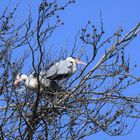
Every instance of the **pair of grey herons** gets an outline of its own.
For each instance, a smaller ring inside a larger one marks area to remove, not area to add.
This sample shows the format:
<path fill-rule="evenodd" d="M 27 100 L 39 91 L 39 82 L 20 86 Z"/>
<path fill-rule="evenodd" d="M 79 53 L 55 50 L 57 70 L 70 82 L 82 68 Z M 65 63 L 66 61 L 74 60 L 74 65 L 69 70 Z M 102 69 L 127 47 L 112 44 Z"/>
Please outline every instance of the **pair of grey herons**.
<path fill-rule="evenodd" d="M 85 65 L 87 64 L 83 62 L 78 59 L 76 59 L 72 57 L 69 57 L 64 60 L 61 60 L 57 62 L 53 65 L 47 70 L 41 70 L 39 74 L 39 83 L 42 83 L 39 85 L 42 85 L 43 87 L 52 88 L 53 90 L 54 82 L 57 80 L 61 80 L 65 78 L 69 78 L 73 74 L 76 72 L 77 68 L 77 64 L 81 64 Z M 16 86 L 22 81 L 24 81 L 26 87 L 30 89 L 31 90 L 37 90 L 38 88 L 38 79 L 36 75 L 35 77 L 33 73 L 28 76 L 24 74 L 20 75 L 21 74 L 18 74 L 14 83 L 15 87 Z M 41 86 L 40 88 L 42 88 Z"/>

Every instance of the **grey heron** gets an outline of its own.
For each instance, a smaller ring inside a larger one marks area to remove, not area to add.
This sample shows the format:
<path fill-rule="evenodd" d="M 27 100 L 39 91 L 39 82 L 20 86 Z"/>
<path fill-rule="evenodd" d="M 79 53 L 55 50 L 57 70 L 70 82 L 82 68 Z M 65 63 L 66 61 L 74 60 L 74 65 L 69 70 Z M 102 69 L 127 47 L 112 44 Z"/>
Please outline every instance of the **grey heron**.
<path fill-rule="evenodd" d="M 47 93 L 48 99 L 49 100 L 53 102 L 51 103 L 55 103 L 57 100 L 57 93 L 55 92 L 59 92 L 63 90 L 62 89 L 57 82 L 52 80 L 46 79 L 45 80 L 43 76 L 42 78 L 39 74 L 39 82 L 38 81 L 37 74 L 35 73 L 33 73 L 28 76 L 24 74 L 20 75 L 22 74 L 18 74 L 14 83 L 15 87 L 16 86 L 22 81 L 24 81 L 26 87 L 30 89 L 31 90 L 39 92 L 38 91 L 39 85 L 40 83 L 40 93 Z"/>
<path fill-rule="evenodd" d="M 18 74 L 14 83 L 15 87 L 16 86 L 22 81 L 24 81 L 26 87 L 32 90 L 37 90 L 39 86 L 38 83 L 38 79 L 36 74 L 34 73 L 33 73 L 28 76 L 24 74 L 20 75 L 22 74 Z M 48 89 L 56 91 L 60 90 L 60 87 L 55 81 L 47 79 L 43 79 L 45 78 L 39 75 L 39 79 L 40 89 L 43 90 L 43 88 L 50 88 Z"/>
<path fill-rule="evenodd" d="M 77 68 L 77 64 L 81 64 L 85 65 L 87 64 L 83 62 L 78 59 L 77 59 L 73 57 L 69 57 L 64 60 L 61 60 L 57 62 L 53 65 L 46 71 L 45 70 L 40 73 L 45 76 L 47 79 L 54 80 L 60 80 L 64 78 L 68 78 L 74 74 L 76 72 Z"/>

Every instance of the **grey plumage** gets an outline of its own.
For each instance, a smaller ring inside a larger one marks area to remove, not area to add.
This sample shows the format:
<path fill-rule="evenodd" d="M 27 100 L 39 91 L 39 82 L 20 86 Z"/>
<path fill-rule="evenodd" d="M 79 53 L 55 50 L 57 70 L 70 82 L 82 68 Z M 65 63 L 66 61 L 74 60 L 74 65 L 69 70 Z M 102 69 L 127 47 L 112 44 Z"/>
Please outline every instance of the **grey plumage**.
<path fill-rule="evenodd" d="M 49 70 L 45 71 L 45 70 L 40 73 L 41 75 L 42 76 L 43 76 L 48 79 L 57 80 L 55 79 L 59 80 L 63 78 L 64 78 L 68 77 L 76 71 L 75 67 L 74 69 L 73 66 L 74 64 L 72 62 L 64 60 L 60 60 L 62 61 L 57 62 L 53 65 L 51 66 Z"/>
<path fill-rule="evenodd" d="M 39 75 L 39 79 L 40 87 L 42 87 L 44 89 L 48 88 L 46 89 L 52 92 L 57 91 L 61 91 L 62 90 L 58 83 L 55 81 L 47 78 L 44 74 L 44 70 L 40 71 Z M 33 72 L 33 73 L 28 76 L 35 79 L 37 79 L 38 75 L 37 73 Z"/>
<path fill-rule="evenodd" d="M 46 87 L 52 89 L 54 89 L 56 92 L 60 88 L 58 82 L 54 81 L 57 80 L 61 80 L 61 79 L 70 77 L 77 69 L 77 64 L 82 64 L 86 65 L 87 64 L 83 62 L 78 59 L 72 58 L 73 57 L 69 57 L 64 60 L 61 60 L 57 62 L 48 69 L 47 70 L 43 70 L 39 72 L 39 75 L 37 73 L 33 73 L 28 76 L 24 74 L 22 75 L 20 75 L 18 74 L 16 79 L 14 83 L 14 85 L 16 85 L 22 81 L 23 80 L 25 81 L 25 85 L 31 89 L 38 89 L 38 80 L 37 76 L 39 76 L 39 83 L 41 84 L 41 87 Z"/>

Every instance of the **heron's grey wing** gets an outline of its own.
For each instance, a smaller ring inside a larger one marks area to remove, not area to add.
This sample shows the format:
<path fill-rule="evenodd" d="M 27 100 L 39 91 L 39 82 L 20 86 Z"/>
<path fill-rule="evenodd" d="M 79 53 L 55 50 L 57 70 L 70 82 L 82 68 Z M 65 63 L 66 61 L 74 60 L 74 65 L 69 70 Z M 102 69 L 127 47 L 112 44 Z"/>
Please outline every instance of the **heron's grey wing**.
<path fill-rule="evenodd" d="M 72 65 L 73 64 L 65 60 L 62 60 L 56 63 L 47 71 L 46 70 L 45 76 L 48 78 L 55 78 L 61 75 L 67 75 L 71 73 L 71 68 L 70 68 Z"/>

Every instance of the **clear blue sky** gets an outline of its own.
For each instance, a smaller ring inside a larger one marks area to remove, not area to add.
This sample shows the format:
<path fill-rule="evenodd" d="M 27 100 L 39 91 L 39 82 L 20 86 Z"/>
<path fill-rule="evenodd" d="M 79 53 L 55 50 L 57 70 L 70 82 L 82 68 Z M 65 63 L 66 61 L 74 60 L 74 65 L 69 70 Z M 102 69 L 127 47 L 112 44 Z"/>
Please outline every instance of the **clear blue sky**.
<path fill-rule="evenodd" d="M 65 25 L 59 28 L 55 33 L 53 37 L 49 42 L 49 45 L 53 45 L 56 47 L 60 47 L 65 45 L 65 41 L 68 40 L 68 45 L 72 45 L 75 36 L 79 29 L 80 29 L 86 24 L 88 20 L 90 20 L 98 26 L 99 22 L 99 15 L 101 11 L 102 11 L 104 22 L 104 26 L 106 34 L 107 35 L 109 35 L 114 32 L 120 27 L 123 27 L 126 32 L 130 30 L 132 28 L 139 22 L 140 22 L 140 0 L 77 0 L 77 2 L 66 9 L 62 15 L 62 18 L 65 24 Z M 103 133 L 98 133 L 92 136 L 86 138 L 85 140 L 113 140 L 125 140 L 123 139 L 129 140 L 136 139 L 134 140 L 139 140 L 140 120 L 136 125 L 132 133 L 126 136 L 120 137 L 121 136 L 115 137 L 111 137 Z M 136 63 L 139 65 L 140 61 L 140 54 L 139 56 L 140 48 L 140 39 L 138 38 L 134 40 L 134 42 L 129 45 L 128 49 L 128 53 L 131 55 L 133 64 Z M 25 17 L 28 6 L 28 4 L 31 1 L 32 5 L 32 10 L 35 16 L 36 14 L 36 6 L 39 2 L 39 0 L 35 1 L 34 0 L 21 0 L 20 8 L 20 12 L 18 14 L 20 15 L 19 19 L 22 21 L 21 17 Z M 1 0 L 4 4 L 0 6 L 1 8 L 6 4 L 5 0 Z M 139 70 L 138 69 L 136 75 L 140 75 Z M 135 91 L 139 91 L 139 87 L 136 87 Z M 17 0 L 13 0 L 13 5 L 14 3 Z"/>
<path fill-rule="evenodd" d="M 99 21 L 99 14 L 101 10 L 103 14 L 103 15 L 105 31 L 108 35 L 112 33 L 113 31 L 117 30 L 118 27 L 123 27 L 126 32 L 129 30 L 139 22 L 140 22 L 140 15 L 139 11 L 140 5 L 140 0 L 78 0 L 76 4 L 72 7 L 67 10 L 65 15 L 64 16 L 65 24 L 65 28 L 64 35 L 68 35 L 67 34 L 71 37 L 73 37 L 73 34 L 89 20 L 93 22 L 97 25 Z M 132 133 L 126 136 L 120 136 L 112 137 L 102 132 L 91 136 L 86 138 L 86 140 L 114 140 L 133 140 L 131 139 L 139 140 L 139 136 L 140 124 L 139 126 L 140 120 L 136 125 Z M 140 52 L 140 40 L 138 37 L 128 48 L 128 53 L 131 55 L 132 59 L 132 64 L 137 63 L 139 66 L 140 61 L 140 57 L 138 52 Z M 139 87 L 136 87 L 135 91 L 137 91 L 138 93 Z M 140 73 L 137 74 L 140 75 Z M 128 91 L 131 92 L 133 91 Z"/>

